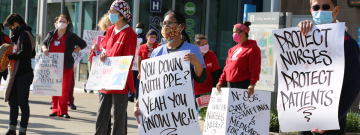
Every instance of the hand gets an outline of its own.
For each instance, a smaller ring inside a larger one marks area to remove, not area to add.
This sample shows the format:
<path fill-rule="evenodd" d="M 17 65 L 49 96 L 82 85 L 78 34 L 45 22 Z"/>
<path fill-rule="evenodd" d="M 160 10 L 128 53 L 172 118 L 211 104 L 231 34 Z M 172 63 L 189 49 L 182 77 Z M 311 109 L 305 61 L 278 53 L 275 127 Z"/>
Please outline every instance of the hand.
<path fill-rule="evenodd" d="M 313 24 L 311 20 L 304 20 L 306 21 L 301 21 L 298 25 L 298 27 L 300 27 L 301 34 L 305 36 L 306 35 L 312 30 L 313 26 Z"/>
<path fill-rule="evenodd" d="M 187 53 L 183 58 L 184 61 L 191 61 L 189 62 L 193 65 L 196 65 L 199 61 L 194 53 Z"/>
<path fill-rule="evenodd" d="M 142 116 L 142 115 L 138 106 L 139 101 L 137 101 L 134 107 L 134 114 L 136 121 L 137 119 L 138 124 L 140 124 L 140 121 L 138 117 L 141 116 Z"/>
<path fill-rule="evenodd" d="M 92 47 L 92 51 L 95 53 L 97 49 L 97 44 L 94 44 Z"/>
<path fill-rule="evenodd" d="M 322 134 L 327 131 L 329 130 L 320 130 L 316 128 L 314 129 L 310 132 Z"/>
<path fill-rule="evenodd" d="M 251 84 L 248 88 L 249 97 L 250 96 L 254 94 L 254 87 L 256 86 Z"/>
<path fill-rule="evenodd" d="M 138 73 L 137 79 L 140 80 L 141 79 L 141 75 L 139 74 Z"/>
<path fill-rule="evenodd" d="M 107 90 L 104 88 L 102 88 L 101 91 L 108 92 L 112 91 L 111 90 Z"/>
<path fill-rule="evenodd" d="M 216 86 L 216 87 L 219 93 L 221 91 L 221 87 L 224 85 L 220 83 L 219 82 Z"/>
<path fill-rule="evenodd" d="M 101 53 L 100 56 L 100 60 L 103 62 L 105 62 L 107 55 L 106 57 L 106 53 Z"/>
<path fill-rule="evenodd" d="M 46 55 L 44 56 L 49 56 L 49 50 L 45 49 L 47 50 L 45 50 L 42 52 Z"/>

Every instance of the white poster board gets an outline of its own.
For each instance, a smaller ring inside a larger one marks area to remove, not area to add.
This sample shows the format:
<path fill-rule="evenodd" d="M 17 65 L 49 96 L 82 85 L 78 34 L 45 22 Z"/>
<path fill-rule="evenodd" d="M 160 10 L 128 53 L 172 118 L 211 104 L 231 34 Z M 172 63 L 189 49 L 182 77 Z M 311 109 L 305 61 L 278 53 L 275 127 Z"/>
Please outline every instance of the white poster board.
<path fill-rule="evenodd" d="M 220 93 L 216 88 L 213 88 L 210 101 L 206 115 L 203 133 L 203 135 L 269 135 L 270 113 L 271 97 L 271 93 L 267 91 L 261 91 L 255 90 L 254 95 L 248 97 L 248 93 L 247 89 L 222 88 Z"/>
<path fill-rule="evenodd" d="M 304 36 L 300 33 L 300 28 L 298 27 L 276 30 L 273 31 L 273 36 L 277 58 L 278 76 L 279 83 L 278 90 L 278 98 L 277 105 L 280 128 L 283 132 L 304 131 L 310 131 L 315 128 L 322 130 L 334 130 L 339 129 L 338 118 L 338 108 L 344 73 L 344 43 L 345 23 L 335 23 L 337 24 L 316 25 L 308 35 Z"/>
<path fill-rule="evenodd" d="M 84 52 L 80 51 L 79 51 L 75 53 L 72 53 L 72 55 L 74 59 L 74 67 L 77 66 L 77 65 L 82 59 L 85 54 Z"/>
<path fill-rule="evenodd" d="M 85 52 L 91 53 L 89 52 L 91 52 L 91 48 L 93 44 L 95 39 L 99 36 L 100 36 L 105 32 L 101 31 L 87 30 L 84 30 L 83 33 L 83 40 L 87 43 L 87 47 L 80 51 Z"/>
<path fill-rule="evenodd" d="M 42 95 L 57 96 L 61 96 L 62 94 L 62 81 L 63 77 L 64 61 L 64 53 L 51 53 L 50 52 L 48 56 L 46 56 L 42 53 L 38 53 L 35 57 L 35 67 L 34 71 L 33 88 L 33 92 L 32 90 L 33 95 Z"/>
<path fill-rule="evenodd" d="M 160 56 L 142 61 L 141 66 L 141 78 L 139 88 L 139 107 L 143 115 L 139 117 L 140 123 L 138 127 L 139 135 L 168 135 L 172 134 L 185 135 L 190 133 L 192 135 L 201 135 L 198 118 L 195 106 L 190 67 L 190 61 L 183 61 L 183 56 L 191 51 L 188 50 L 186 51 L 182 51 Z M 156 123 L 158 124 L 151 124 Z"/>
<path fill-rule="evenodd" d="M 129 71 L 133 56 L 121 56 L 117 57 L 107 57 L 105 61 L 106 62 L 101 62 L 100 58 L 98 57 L 93 57 L 91 71 L 86 85 L 86 89 L 91 90 L 99 90 L 103 88 L 107 90 L 122 90 L 125 88 L 128 76 Z"/>
<path fill-rule="evenodd" d="M 138 64 L 138 54 L 137 56 L 138 50 L 142 42 L 142 38 L 137 38 L 137 45 L 136 49 L 135 56 L 133 64 L 133 66 L 132 70 L 134 71 L 138 71 L 137 62 Z"/>

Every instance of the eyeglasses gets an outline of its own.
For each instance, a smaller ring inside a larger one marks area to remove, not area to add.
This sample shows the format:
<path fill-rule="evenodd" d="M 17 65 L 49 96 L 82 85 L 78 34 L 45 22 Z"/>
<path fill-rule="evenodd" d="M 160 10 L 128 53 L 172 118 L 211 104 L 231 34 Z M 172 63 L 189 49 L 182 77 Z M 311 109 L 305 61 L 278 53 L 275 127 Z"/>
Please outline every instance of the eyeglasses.
<path fill-rule="evenodd" d="M 325 10 L 330 10 L 331 6 L 335 6 L 334 5 L 324 4 L 323 6 L 322 4 L 322 9 Z M 321 6 L 319 5 L 315 5 L 311 7 L 313 11 L 317 11 L 321 9 Z"/>
<path fill-rule="evenodd" d="M 161 27 L 168 26 L 173 26 L 174 23 L 179 23 L 177 22 L 161 22 L 160 25 Z"/>

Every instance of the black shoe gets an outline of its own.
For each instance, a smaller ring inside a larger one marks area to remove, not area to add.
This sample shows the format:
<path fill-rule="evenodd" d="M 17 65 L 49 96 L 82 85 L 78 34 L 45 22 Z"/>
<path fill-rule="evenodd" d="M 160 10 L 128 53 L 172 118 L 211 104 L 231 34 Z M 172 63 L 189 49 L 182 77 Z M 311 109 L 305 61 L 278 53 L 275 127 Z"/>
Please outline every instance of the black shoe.
<path fill-rule="evenodd" d="M 26 133 L 20 132 L 19 131 L 18 135 L 26 135 Z"/>
<path fill-rule="evenodd" d="M 14 130 L 8 130 L 6 134 L 4 135 L 16 135 L 16 131 Z"/>
<path fill-rule="evenodd" d="M 76 106 L 73 104 L 69 104 L 71 105 L 67 105 L 72 109 L 70 110 L 76 110 Z"/>
<path fill-rule="evenodd" d="M 94 91 L 93 90 L 89 90 L 89 93 L 94 93 Z"/>
<path fill-rule="evenodd" d="M 58 117 L 70 118 L 71 117 L 67 114 L 64 114 Z"/>
<path fill-rule="evenodd" d="M 48 115 L 51 117 L 57 116 L 57 114 L 56 113 L 52 113 Z"/>
<path fill-rule="evenodd" d="M 51 105 L 50 110 L 52 110 L 53 106 L 52 107 Z"/>

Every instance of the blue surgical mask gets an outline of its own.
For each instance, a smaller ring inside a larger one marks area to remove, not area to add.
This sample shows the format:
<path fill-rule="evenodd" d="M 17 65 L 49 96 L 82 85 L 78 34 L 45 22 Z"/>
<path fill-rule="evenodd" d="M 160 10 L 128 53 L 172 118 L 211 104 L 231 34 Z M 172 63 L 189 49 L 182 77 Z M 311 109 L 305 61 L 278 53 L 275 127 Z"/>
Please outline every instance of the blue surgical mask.
<path fill-rule="evenodd" d="M 334 20 L 334 18 L 332 16 L 333 11 L 335 11 L 335 9 L 332 11 L 312 11 L 313 19 L 315 23 L 319 25 L 322 24 L 328 24 L 333 22 Z"/>
<path fill-rule="evenodd" d="M 118 14 L 116 13 L 114 14 L 110 13 L 109 18 L 109 19 L 111 22 L 113 24 L 119 21 Z"/>
<path fill-rule="evenodd" d="M 141 34 L 142 33 L 142 29 L 138 28 L 136 28 L 136 34 Z"/>

